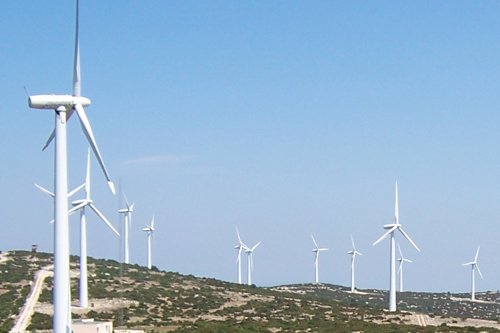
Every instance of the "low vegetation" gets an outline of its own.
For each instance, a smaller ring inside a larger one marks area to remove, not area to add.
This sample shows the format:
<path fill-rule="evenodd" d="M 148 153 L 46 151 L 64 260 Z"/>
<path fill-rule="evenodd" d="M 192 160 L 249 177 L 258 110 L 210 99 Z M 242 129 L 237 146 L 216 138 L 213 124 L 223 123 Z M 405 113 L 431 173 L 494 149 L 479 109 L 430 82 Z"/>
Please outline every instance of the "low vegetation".
<path fill-rule="evenodd" d="M 89 258 L 89 282 L 90 308 L 85 310 L 73 307 L 73 317 L 113 321 L 115 327 L 141 329 L 152 332 L 264 332 L 268 333 L 283 332 L 488 332 L 500 332 L 492 327 L 485 328 L 467 327 L 467 318 L 474 318 L 498 320 L 500 312 L 499 293 L 491 293 L 478 295 L 486 303 L 472 303 L 458 300 L 460 295 L 441 294 L 403 293 L 399 305 L 401 310 L 391 315 L 383 310 L 386 304 L 386 294 L 376 290 L 364 290 L 360 293 L 349 293 L 344 287 L 329 285 L 296 285 L 271 288 L 260 288 L 169 272 L 162 272 L 157 269 L 149 270 L 137 265 L 124 265 L 112 260 L 97 260 Z M 51 263 L 51 256 L 47 254 L 34 254 L 23 250 L 8 253 L 8 259 L 0 264 L 0 333 L 9 331 L 30 287 L 35 272 Z M 51 290 L 52 286 L 50 277 L 46 282 L 28 330 L 32 331 L 50 329 L 52 324 Z M 417 326 L 414 320 L 416 316 L 415 312 L 424 314 L 433 319 L 452 317 L 456 319 L 433 326 Z M 77 305 L 78 289 L 77 279 L 72 279 L 72 294 L 73 304 Z M 72 268 L 77 268 L 78 257 L 71 257 Z M 453 320 L 465 327 L 452 326 Z"/>

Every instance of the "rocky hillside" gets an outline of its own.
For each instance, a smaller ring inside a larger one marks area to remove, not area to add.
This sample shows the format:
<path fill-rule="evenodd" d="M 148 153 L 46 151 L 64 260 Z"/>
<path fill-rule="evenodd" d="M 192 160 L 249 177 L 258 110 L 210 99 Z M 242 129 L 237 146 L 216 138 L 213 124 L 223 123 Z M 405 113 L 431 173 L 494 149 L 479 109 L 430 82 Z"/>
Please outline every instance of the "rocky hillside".
<path fill-rule="evenodd" d="M 221 281 L 147 269 L 136 265 L 124 265 L 114 261 L 89 259 L 89 283 L 90 305 L 88 309 L 78 309 L 78 257 L 72 257 L 72 277 L 73 317 L 112 320 L 117 327 L 142 329 L 146 331 L 205 332 L 481 332 L 500 332 L 500 312 L 499 293 L 480 294 L 478 303 L 465 300 L 465 295 L 415 293 L 402 293 L 399 304 L 402 311 L 390 314 L 384 311 L 386 293 L 376 290 L 364 290 L 354 294 L 339 286 L 325 285 L 316 286 L 311 284 L 261 288 L 240 285 Z M 36 272 L 50 266 L 52 257 L 48 254 L 14 251 L 0 255 L 0 332 L 8 332 L 13 326 L 29 292 Z M 51 278 L 46 278 L 28 330 L 50 329 L 52 312 L 51 299 Z"/>

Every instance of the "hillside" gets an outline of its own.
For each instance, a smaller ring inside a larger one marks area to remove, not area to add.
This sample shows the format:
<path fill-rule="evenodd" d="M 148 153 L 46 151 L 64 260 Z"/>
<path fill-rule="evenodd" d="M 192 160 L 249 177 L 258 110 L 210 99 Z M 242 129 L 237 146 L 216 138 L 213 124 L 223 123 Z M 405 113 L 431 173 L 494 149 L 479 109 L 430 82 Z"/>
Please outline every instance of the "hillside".
<path fill-rule="evenodd" d="M 364 290 L 354 294 L 348 292 L 344 287 L 329 285 L 295 285 L 270 288 L 260 288 L 155 270 L 150 271 L 137 265 L 124 265 L 115 261 L 89 259 L 89 283 L 90 309 L 78 309 L 78 282 L 77 257 L 72 257 L 72 281 L 73 317 L 113 320 L 115 327 L 139 328 L 148 331 L 203 332 L 480 332 L 500 332 L 500 293 L 486 293 L 477 295 L 480 301 L 474 303 L 464 300 L 466 295 L 419 293 L 403 293 L 398 304 L 402 310 L 392 314 L 384 311 L 386 294 L 377 290 Z M 15 251 L 0 255 L 0 332 L 8 332 L 12 328 L 30 290 L 36 274 L 41 268 L 50 269 L 52 256 L 49 254 Z M 51 278 L 46 278 L 30 324 L 28 330 L 50 329 L 52 309 L 51 302 Z"/>

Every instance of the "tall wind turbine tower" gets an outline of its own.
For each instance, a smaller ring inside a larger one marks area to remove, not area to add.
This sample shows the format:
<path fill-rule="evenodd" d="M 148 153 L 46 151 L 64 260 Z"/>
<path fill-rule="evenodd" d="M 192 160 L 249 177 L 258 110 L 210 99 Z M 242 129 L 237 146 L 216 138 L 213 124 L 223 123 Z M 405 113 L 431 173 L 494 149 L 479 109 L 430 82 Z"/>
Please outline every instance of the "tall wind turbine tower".
<path fill-rule="evenodd" d="M 352 235 L 351 236 L 352 250 L 351 250 L 347 252 L 350 256 L 351 254 L 351 292 L 355 292 L 355 259 L 357 255 L 361 255 L 363 254 L 356 250 L 356 249 Z"/>
<path fill-rule="evenodd" d="M 54 305 L 53 328 L 54 333 L 71 333 L 70 285 L 69 266 L 68 196 L 67 143 L 67 134 L 66 123 L 75 111 L 80 121 L 82 129 L 95 155 L 108 182 L 110 189 L 114 194 L 114 186 L 105 167 L 92 130 L 84 108 L 91 104 L 90 99 L 81 96 L 79 45 L 79 4 L 77 0 L 76 5 L 76 22 L 73 91 L 72 95 L 35 95 L 29 97 L 29 107 L 37 109 L 47 109 L 55 111 L 55 128 L 44 147 L 45 149 L 53 139 L 55 142 L 54 185 L 54 258 L 53 301 Z"/>
<path fill-rule="evenodd" d="M 85 212 L 87 207 L 91 208 L 100 219 L 118 236 L 120 236 L 118 232 L 109 221 L 98 209 L 94 204 L 90 195 L 91 191 L 90 180 L 90 147 L 87 156 L 87 164 L 85 186 L 86 199 L 78 200 L 72 202 L 73 208 L 67 213 L 70 214 L 80 209 L 80 307 L 84 308 L 88 308 L 88 282 L 87 275 L 88 277 L 87 268 L 87 229 L 86 216 Z"/>
<path fill-rule="evenodd" d="M 395 232 L 398 231 L 414 246 L 417 251 L 421 251 L 418 247 L 404 230 L 403 230 L 399 220 L 398 192 L 398 185 L 396 181 L 395 198 L 395 224 L 390 224 L 384 225 L 384 229 L 388 229 L 378 240 L 373 243 L 374 246 L 390 235 L 390 277 L 389 300 L 389 311 L 396 311 L 396 273 L 395 236 Z"/>
<path fill-rule="evenodd" d="M 124 263 L 129 265 L 129 228 L 131 225 L 132 219 L 132 215 L 135 203 L 129 204 L 129 203 L 127 198 L 125 194 L 125 199 L 126 207 L 118 210 L 119 213 L 124 214 L 124 243 L 123 241 L 124 247 Z"/>
<path fill-rule="evenodd" d="M 233 247 L 238 250 L 237 262 L 237 273 L 238 283 L 241 284 L 242 284 L 241 262 L 241 255 L 243 251 L 247 251 L 249 248 L 242 242 L 238 229 L 236 228 L 237 235 L 239 244 Z"/>
<path fill-rule="evenodd" d="M 319 247 L 313 235 L 311 235 L 311 237 L 315 246 L 315 248 L 311 251 L 315 253 L 315 284 L 319 284 L 319 253 L 323 251 L 327 251 L 329 249 L 327 248 L 319 248 Z"/>
<path fill-rule="evenodd" d="M 477 262 L 480 248 L 480 246 L 478 246 L 475 256 L 473 261 L 466 263 L 463 264 L 463 266 L 471 266 L 471 300 L 475 302 L 475 271 L 477 270 L 482 280 L 483 276 L 480 270 Z"/>
<path fill-rule="evenodd" d="M 249 284 L 247 285 L 252 285 L 252 281 L 253 263 L 253 253 L 256 248 L 260 245 L 261 241 L 257 242 L 252 248 L 249 248 L 245 249 L 246 254 L 247 252 L 248 258 L 248 272 L 247 270 L 248 276 L 247 275 L 248 280 L 247 283 Z"/>
<path fill-rule="evenodd" d="M 152 237 L 155 230 L 154 225 L 154 220 L 155 222 L 154 215 L 153 216 L 150 225 L 146 225 L 146 227 L 142 230 L 147 233 L 147 265 L 148 269 L 151 269 L 152 265 L 151 246 Z"/>

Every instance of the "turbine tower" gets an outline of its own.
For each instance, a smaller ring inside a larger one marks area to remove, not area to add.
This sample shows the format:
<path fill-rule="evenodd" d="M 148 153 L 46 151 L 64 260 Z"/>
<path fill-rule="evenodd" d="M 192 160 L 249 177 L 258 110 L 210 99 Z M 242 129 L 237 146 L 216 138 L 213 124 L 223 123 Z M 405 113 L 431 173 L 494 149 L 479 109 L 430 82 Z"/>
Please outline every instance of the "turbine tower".
<path fill-rule="evenodd" d="M 247 280 L 248 285 L 252 285 L 252 281 L 253 263 L 253 253 L 256 248 L 260 245 L 261 241 L 257 242 L 252 248 L 246 248 L 245 251 L 247 253 L 248 257 L 248 282 Z"/>
<path fill-rule="evenodd" d="M 403 268 L 404 262 L 412 263 L 412 260 L 411 260 L 404 258 L 403 254 L 399 245 L 398 243 L 398 249 L 401 257 L 396 260 L 399 261 L 398 273 L 399 277 L 399 284 L 400 290 L 398 291 L 402 292 L 404 291 L 403 284 Z"/>
<path fill-rule="evenodd" d="M 389 311 L 396 311 L 396 272 L 395 265 L 396 267 L 395 242 L 395 232 L 398 231 L 410 242 L 415 249 L 420 252 L 420 250 L 418 247 L 404 230 L 403 230 L 399 220 L 398 192 L 398 185 L 396 181 L 395 198 L 395 224 L 390 224 L 384 225 L 384 229 L 388 229 L 378 240 L 373 243 L 374 246 L 390 235 L 390 277 L 389 300 Z"/>
<path fill-rule="evenodd" d="M 355 292 L 355 259 L 357 255 L 361 255 L 363 254 L 356 250 L 356 249 L 352 235 L 351 236 L 352 250 L 348 251 L 347 253 L 351 255 L 351 292 Z"/>
<path fill-rule="evenodd" d="M 142 229 L 143 231 L 147 233 L 147 265 L 148 269 L 151 269 L 152 265 L 151 246 L 152 237 L 155 230 L 154 225 L 154 220 L 155 222 L 154 215 L 153 216 L 150 225 L 146 225 L 146 227 Z"/>
<path fill-rule="evenodd" d="M 131 226 L 132 218 L 132 213 L 134 208 L 135 202 L 130 205 L 127 199 L 126 194 L 125 196 L 126 208 L 120 209 L 118 211 L 119 213 L 124 214 L 124 263 L 129 265 L 129 227 Z"/>
<path fill-rule="evenodd" d="M 85 186 L 86 199 L 77 200 L 72 202 L 73 208 L 67 213 L 70 214 L 80 209 L 80 291 L 80 307 L 84 308 L 88 308 L 88 286 L 87 257 L 87 229 L 86 216 L 85 212 L 87 207 L 90 207 L 101 220 L 118 236 L 120 236 L 118 232 L 105 216 L 100 212 L 93 202 L 90 195 L 91 191 L 90 180 L 90 149 L 89 147 L 87 157 L 87 164 Z"/>
<path fill-rule="evenodd" d="M 311 251 L 315 253 L 315 284 L 319 284 L 319 253 L 322 251 L 326 251 L 329 249 L 327 248 L 319 248 L 319 247 L 312 234 L 311 237 L 315 246 L 315 248 Z"/>
<path fill-rule="evenodd" d="M 475 256 L 473 261 L 466 263 L 463 264 L 463 266 L 471 266 L 471 300 L 475 302 L 475 271 L 477 270 L 482 280 L 483 276 L 480 270 L 477 262 L 480 248 L 480 246 L 478 246 Z"/>
<path fill-rule="evenodd" d="M 66 125 L 72 114 L 76 112 L 80 121 L 82 129 L 95 155 L 108 182 L 110 189 L 114 194 L 114 186 L 105 167 L 92 130 L 84 108 L 91 104 L 90 99 L 81 96 L 79 46 L 79 4 L 76 0 L 76 22 L 73 91 L 72 95 L 39 95 L 29 96 L 29 108 L 55 110 L 55 128 L 46 143 L 44 149 L 54 140 L 55 141 L 54 176 L 54 258 L 53 301 L 54 305 L 53 328 L 54 333 L 71 333 L 70 285 L 69 264 L 68 192 L 67 147 L 67 132 Z"/>
<path fill-rule="evenodd" d="M 246 251 L 249 249 L 242 241 L 239 232 L 240 231 L 236 228 L 237 235 L 239 244 L 233 247 L 238 250 L 238 254 L 236 264 L 237 262 L 237 273 L 238 283 L 241 284 L 242 284 L 241 264 L 241 257 L 242 251 Z"/>

